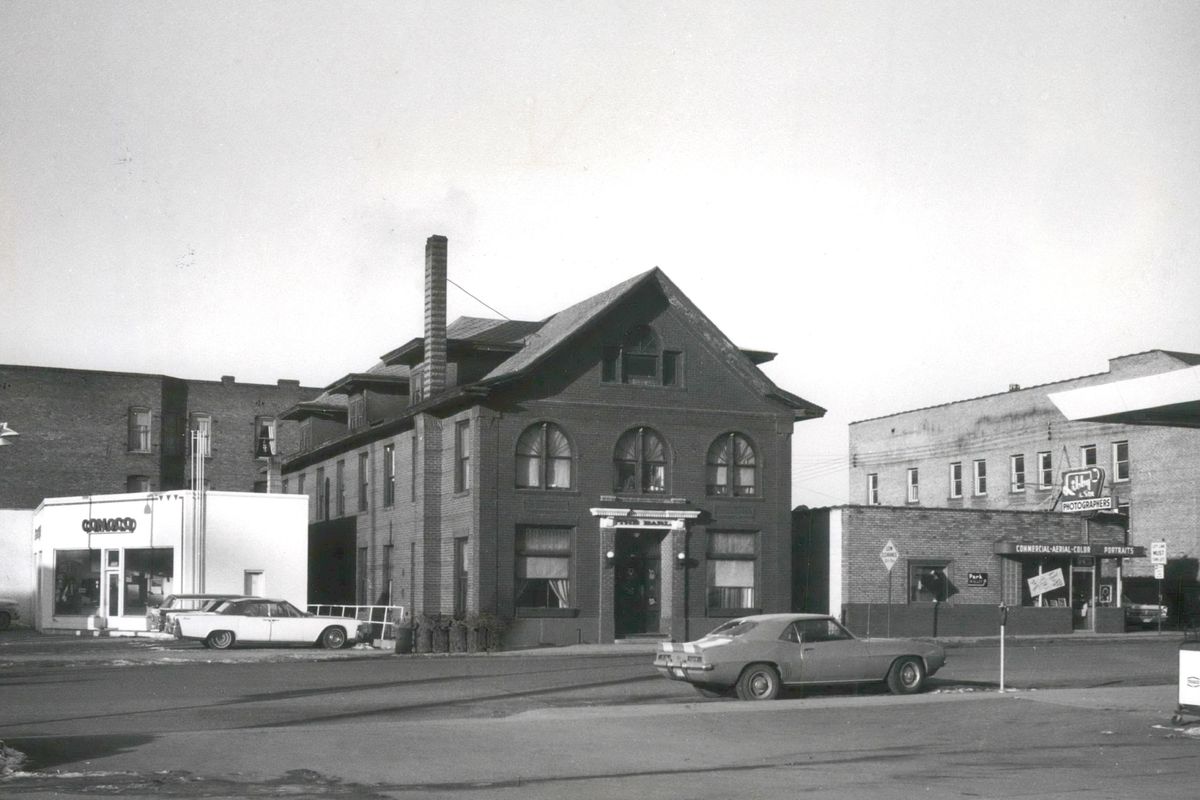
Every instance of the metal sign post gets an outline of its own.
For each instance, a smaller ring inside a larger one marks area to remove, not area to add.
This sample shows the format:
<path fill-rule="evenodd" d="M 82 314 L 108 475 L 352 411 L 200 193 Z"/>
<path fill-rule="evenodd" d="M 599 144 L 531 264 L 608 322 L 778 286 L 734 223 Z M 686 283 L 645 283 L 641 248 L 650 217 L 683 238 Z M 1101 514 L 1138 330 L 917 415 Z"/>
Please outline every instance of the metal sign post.
<path fill-rule="evenodd" d="M 1008 608 L 1002 602 L 999 606 L 1000 616 L 1000 666 L 999 693 L 1005 693 L 1005 636 Z"/>
<path fill-rule="evenodd" d="M 886 634 L 890 638 L 890 621 L 892 601 L 892 570 L 899 557 L 899 553 L 893 541 L 889 539 L 880 553 L 880 557 L 884 564 L 888 574 L 887 622 Z"/>
<path fill-rule="evenodd" d="M 1167 543 L 1163 541 L 1155 541 L 1150 544 L 1150 554 L 1151 562 L 1154 568 L 1154 576 L 1157 582 L 1158 594 L 1158 609 L 1156 613 L 1158 633 L 1162 633 L 1162 582 L 1165 575 L 1165 567 L 1167 560 Z"/>

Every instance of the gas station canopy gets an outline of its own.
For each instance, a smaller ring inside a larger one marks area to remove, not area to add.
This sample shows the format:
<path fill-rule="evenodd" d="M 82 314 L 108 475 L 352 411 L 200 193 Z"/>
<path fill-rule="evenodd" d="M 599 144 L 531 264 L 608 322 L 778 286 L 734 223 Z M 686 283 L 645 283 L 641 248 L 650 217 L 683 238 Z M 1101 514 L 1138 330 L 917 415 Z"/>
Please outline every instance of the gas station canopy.
<path fill-rule="evenodd" d="M 1049 398 L 1069 420 L 1195 428 L 1200 428 L 1200 365 L 1163 373 L 1049 394 Z"/>

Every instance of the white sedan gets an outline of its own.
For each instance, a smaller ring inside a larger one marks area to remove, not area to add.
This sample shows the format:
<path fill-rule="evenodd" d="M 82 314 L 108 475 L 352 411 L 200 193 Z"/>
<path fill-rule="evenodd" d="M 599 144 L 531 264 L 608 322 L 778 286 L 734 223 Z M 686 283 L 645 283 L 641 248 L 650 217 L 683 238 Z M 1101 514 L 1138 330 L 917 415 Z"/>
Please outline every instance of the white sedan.
<path fill-rule="evenodd" d="M 370 625 L 353 618 L 314 615 L 301 611 L 285 600 L 250 597 L 239 597 L 221 601 L 206 611 L 180 614 L 175 617 L 173 631 L 176 638 L 198 640 L 212 649 L 228 649 L 236 643 L 306 644 L 335 649 L 370 637 Z"/>

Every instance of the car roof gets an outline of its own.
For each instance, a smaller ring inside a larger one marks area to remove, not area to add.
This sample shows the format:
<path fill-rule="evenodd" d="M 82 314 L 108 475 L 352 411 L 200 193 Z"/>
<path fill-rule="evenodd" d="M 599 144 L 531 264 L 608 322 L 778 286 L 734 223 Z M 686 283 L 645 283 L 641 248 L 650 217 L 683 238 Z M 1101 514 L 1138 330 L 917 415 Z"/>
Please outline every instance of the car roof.
<path fill-rule="evenodd" d="M 225 599 L 239 596 L 234 594 L 220 593 L 213 594 L 207 593 L 198 593 L 194 594 L 169 594 L 166 598 L 183 599 Z"/>

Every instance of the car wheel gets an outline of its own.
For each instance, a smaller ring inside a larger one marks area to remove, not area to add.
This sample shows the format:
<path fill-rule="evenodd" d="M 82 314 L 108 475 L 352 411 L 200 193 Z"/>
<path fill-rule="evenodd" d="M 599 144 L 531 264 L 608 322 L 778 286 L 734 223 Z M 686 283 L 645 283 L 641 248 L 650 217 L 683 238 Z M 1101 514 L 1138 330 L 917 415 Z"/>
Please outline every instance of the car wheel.
<path fill-rule="evenodd" d="M 221 650 L 230 648 L 236 639 L 232 631 L 222 630 L 211 632 L 204 641 L 207 646 L 213 649 Z"/>
<path fill-rule="evenodd" d="M 910 694 L 918 692 L 923 688 L 926 676 L 924 666 L 921 660 L 914 657 L 904 657 L 894 662 L 887 678 L 887 684 L 891 692 L 895 694 Z"/>
<path fill-rule="evenodd" d="M 10 627 L 11 621 L 11 615 L 7 612 L 0 611 L 0 630 L 6 630 Z"/>
<path fill-rule="evenodd" d="M 339 649 L 345 645 L 347 638 L 343 628 L 335 626 L 331 626 L 324 631 L 320 638 L 320 645 L 327 649 Z"/>
<path fill-rule="evenodd" d="M 744 700 L 772 700 L 778 696 L 780 689 L 780 679 L 777 670 L 769 664 L 752 664 L 744 669 L 736 685 L 736 692 L 739 699 Z"/>

